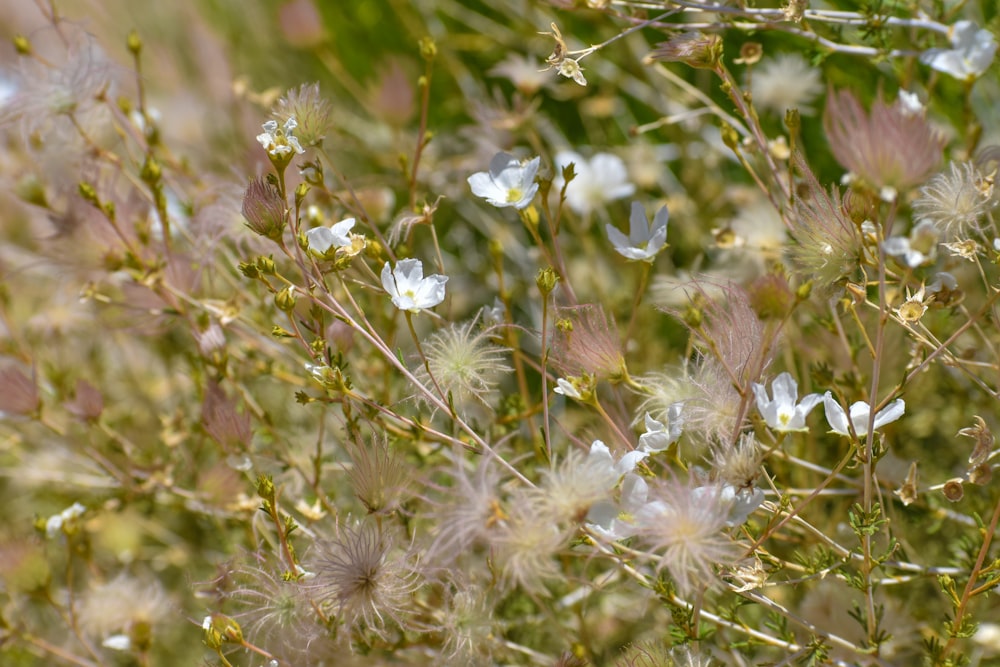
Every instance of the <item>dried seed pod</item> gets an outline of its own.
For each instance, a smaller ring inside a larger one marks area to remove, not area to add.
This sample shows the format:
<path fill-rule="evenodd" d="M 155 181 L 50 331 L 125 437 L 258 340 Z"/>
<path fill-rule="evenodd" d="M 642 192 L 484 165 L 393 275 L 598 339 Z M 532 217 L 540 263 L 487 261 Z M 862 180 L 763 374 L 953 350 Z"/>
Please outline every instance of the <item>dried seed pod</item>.
<path fill-rule="evenodd" d="M 918 479 L 917 462 L 915 461 L 911 463 L 907 476 L 898 490 L 897 488 L 894 492 L 904 505 L 907 506 L 916 501 L 918 495 L 917 488 Z"/>
<path fill-rule="evenodd" d="M 975 439 L 976 443 L 969 458 L 970 465 L 974 467 L 984 463 L 992 450 L 995 438 L 981 416 L 974 416 L 975 425 L 961 429 L 957 434 Z"/>
<path fill-rule="evenodd" d="M 949 502 L 958 502 L 964 497 L 963 478 L 953 478 L 944 483 L 941 491 Z"/>
<path fill-rule="evenodd" d="M 978 485 L 986 485 L 992 480 L 992 468 L 989 463 L 982 463 L 969 470 L 968 474 L 968 478 L 971 483 Z"/>

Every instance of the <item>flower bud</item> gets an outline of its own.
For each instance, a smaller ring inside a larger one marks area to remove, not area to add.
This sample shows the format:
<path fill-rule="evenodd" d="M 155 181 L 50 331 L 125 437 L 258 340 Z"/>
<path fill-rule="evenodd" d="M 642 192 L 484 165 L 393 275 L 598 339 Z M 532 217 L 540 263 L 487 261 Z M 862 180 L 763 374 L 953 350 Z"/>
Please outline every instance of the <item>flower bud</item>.
<path fill-rule="evenodd" d="M 539 270 L 539 271 L 536 277 L 536 283 L 543 296 L 546 296 L 552 292 L 559 279 L 557 274 L 553 268 L 550 267 Z"/>
<path fill-rule="evenodd" d="M 138 56 L 142 49 L 142 43 L 137 31 L 133 29 L 129 33 L 127 37 L 127 48 L 134 56 Z"/>
<path fill-rule="evenodd" d="M 709 69 L 717 68 L 722 59 L 723 51 L 723 40 L 716 34 L 684 33 L 658 45 L 644 60 L 648 64 L 656 61 L 667 62 L 682 62 L 696 68 Z"/>
<path fill-rule="evenodd" d="M 285 202 L 278 191 L 264 179 L 258 177 L 251 180 L 245 193 L 242 205 L 242 213 L 247 222 L 247 226 L 256 233 L 276 241 L 281 238 L 286 222 L 286 211 Z"/>
<path fill-rule="evenodd" d="M 286 312 L 292 311 L 295 307 L 297 299 L 295 295 L 295 286 L 289 286 L 282 290 L 275 295 L 275 303 L 279 310 Z"/>

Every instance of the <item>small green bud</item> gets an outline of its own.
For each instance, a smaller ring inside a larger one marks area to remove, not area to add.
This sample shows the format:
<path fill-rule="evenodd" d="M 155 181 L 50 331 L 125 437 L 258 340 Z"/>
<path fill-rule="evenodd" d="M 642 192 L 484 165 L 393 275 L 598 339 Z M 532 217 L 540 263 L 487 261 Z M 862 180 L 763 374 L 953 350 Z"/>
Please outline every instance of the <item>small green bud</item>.
<path fill-rule="evenodd" d="M 272 477 L 260 473 L 257 478 L 256 483 L 256 491 L 259 497 L 265 501 L 273 504 L 275 497 L 275 488 Z"/>
<path fill-rule="evenodd" d="M 722 122 L 720 129 L 722 139 L 724 144 L 733 151 L 737 151 L 740 143 L 739 133 L 729 124 L 725 122 Z"/>
<path fill-rule="evenodd" d="M 434 59 L 437 54 L 437 49 L 435 41 L 430 37 L 428 36 L 423 38 L 419 42 L 419 49 L 421 57 L 425 60 L 429 61 Z"/>
<path fill-rule="evenodd" d="M 78 185 L 78 192 L 84 200 L 93 205 L 99 207 L 100 203 L 96 190 L 91 184 L 81 181 Z"/>
<path fill-rule="evenodd" d="M 499 260 L 503 258 L 504 254 L 503 243 L 496 239 L 491 239 L 488 244 L 489 252 L 491 256 L 495 260 Z"/>
<path fill-rule="evenodd" d="M 798 286 L 796 290 L 796 298 L 800 301 L 804 301 L 808 299 L 811 294 L 811 292 L 813 285 L 812 281 L 808 281 Z"/>
<path fill-rule="evenodd" d="M 251 262 L 241 262 L 238 266 L 238 270 L 247 278 L 253 280 L 259 279 L 261 275 L 255 263 Z"/>
<path fill-rule="evenodd" d="M 296 206 L 300 208 L 304 200 L 310 189 L 310 185 L 305 182 L 300 182 L 296 189 L 294 194 Z"/>
<path fill-rule="evenodd" d="M 16 52 L 20 55 L 26 56 L 32 54 L 32 47 L 28 38 L 22 35 L 16 35 L 13 39 L 13 45 L 15 46 Z"/>
<path fill-rule="evenodd" d="M 786 110 L 785 117 L 785 123 L 790 132 L 794 134 L 798 132 L 801 127 L 801 119 L 799 111 L 797 108 L 790 108 Z"/>
<path fill-rule="evenodd" d="M 537 228 L 539 223 L 539 215 L 537 209 L 533 204 L 529 204 L 526 208 L 520 210 L 519 214 L 524 224 L 530 228 Z"/>
<path fill-rule="evenodd" d="M 273 337 L 280 338 L 293 338 L 294 334 L 279 326 L 275 325 L 272 329 L 271 334 Z"/>
<path fill-rule="evenodd" d="M 135 29 L 132 29 L 127 36 L 127 47 L 130 53 L 132 53 L 135 57 L 139 55 L 142 49 L 142 43 L 138 33 Z"/>
<path fill-rule="evenodd" d="M 148 155 L 140 171 L 140 178 L 146 183 L 152 185 L 160 182 L 162 175 L 162 170 L 157 160 L 151 156 Z"/>
<path fill-rule="evenodd" d="M 256 261 L 256 265 L 261 274 L 266 275 L 276 275 L 277 272 L 275 263 L 272 256 L 266 257 L 258 257 Z"/>
<path fill-rule="evenodd" d="M 691 305 L 684 313 L 684 321 L 686 325 L 693 329 L 699 328 L 702 324 L 703 318 L 701 310 Z"/>
<path fill-rule="evenodd" d="M 558 274 L 550 267 L 539 270 L 539 271 L 536 277 L 536 283 L 543 296 L 546 296 L 552 292 L 559 279 Z"/>
<path fill-rule="evenodd" d="M 285 312 L 289 312 L 295 308 L 297 299 L 295 295 L 295 286 L 289 286 L 275 294 L 275 303 L 279 310 Z"/>

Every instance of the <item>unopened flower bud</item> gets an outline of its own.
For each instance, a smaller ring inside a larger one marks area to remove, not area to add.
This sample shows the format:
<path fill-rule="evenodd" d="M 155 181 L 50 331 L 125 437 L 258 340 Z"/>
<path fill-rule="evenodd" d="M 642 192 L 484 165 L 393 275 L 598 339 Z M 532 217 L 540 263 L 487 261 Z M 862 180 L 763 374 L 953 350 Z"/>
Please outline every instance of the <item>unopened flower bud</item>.
<path fill-rule="evenodd" d="M 430 36 L 422 38 L 419 42 L 419 50 L 422 58 L 429 61 L 434 59 L 437 54 L 437 49 L 435 41 Z"/>
<path fill-rule="evenodd" d="M 242 213 L 247 222 L 247 226 L 256 233 L 276 241 L 281 238 L 285 225 L 286 211 L 285 202 L 276 188 L 260 177 L 251 180 L 244 195 L 242 206 Z"/>
<path fill-rule="evenodd" d="M 13 43 L 18 54 L 24 56 L 32 54 L 32 49 L 30 41 L 22 35 L 18 35 L 13 38 Z"/>
<path fill-rule="evenodd" d="M 142 43 L 137 31 L 133 29 L 129 33 L 127 37 L 127 48 L 134 56 L 138 56 L 142 49 Z"/>
<path fill-rule="evenodd" d="M 294 286 L 289 286 L 275 294 L 275 303 L 279 310 L 286 312 L 292 311 L 295 307 L 297 300 Z"/>
<path fill-rule="evenodd" d="M 559 279 L 558 274 L 550 267 L 539 270 L 536 278 L 536 283 L 543 296 L 546 296 L 552 292 Z"/>
<path fill-rule="evenodd" d="M 650 63 L 655 61 L 668 62 L 682 62 L 696 68 L 709 69 L 715 69 L 721 61 L 723 53 L 723 41 L 718 35 L 697 33 L 686 33 L 678 35 L 666 42 L 661 43 L 645 58 L 645 62 Z"/>

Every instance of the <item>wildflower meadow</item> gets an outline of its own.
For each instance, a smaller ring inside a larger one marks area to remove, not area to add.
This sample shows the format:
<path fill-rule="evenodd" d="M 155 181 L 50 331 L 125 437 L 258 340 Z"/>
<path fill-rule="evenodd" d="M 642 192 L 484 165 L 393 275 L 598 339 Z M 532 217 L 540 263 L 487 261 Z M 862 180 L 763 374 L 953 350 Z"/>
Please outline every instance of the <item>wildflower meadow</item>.
<path fill-rule="evenodd" d="M 285 667 L 380 665 L 611 667 L 1000 665 L 1000 482 L 992 478 L 1000 416 L 1000 72 L 1000 6 L 989 0 L 0 0 L 0 666 Z"/>

